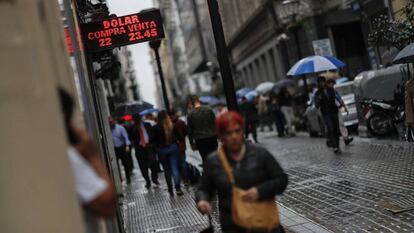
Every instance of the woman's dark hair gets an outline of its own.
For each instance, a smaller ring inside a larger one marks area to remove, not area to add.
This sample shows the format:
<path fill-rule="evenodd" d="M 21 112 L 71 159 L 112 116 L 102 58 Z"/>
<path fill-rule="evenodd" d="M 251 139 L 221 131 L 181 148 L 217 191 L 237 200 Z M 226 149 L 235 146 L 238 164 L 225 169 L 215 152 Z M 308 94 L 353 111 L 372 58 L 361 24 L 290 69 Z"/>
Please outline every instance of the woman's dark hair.
<path fill-rule="evenodd" d="M 167 112 L 168 111 L 163 110 L 159 112 L 157 118 L 157 123 L 162 127 L 165 137 L 166 142 L 169 143 L 171 142 L 173 135 L 173 124 Z"/>
<path fill-rule="evenodd" d="M 61 107 L 61 108 L 64 118 L 65 127 L 67 135 L 69 141 L 72 145 L 77 143 L 78 141 L 76 135 L 71 127 L 71 122 L 74 110 L 75 104 L 74 100 L 73 99 L 69 93 L 65 90 L 63 88 L 59 87 L 58 89 Z"/>

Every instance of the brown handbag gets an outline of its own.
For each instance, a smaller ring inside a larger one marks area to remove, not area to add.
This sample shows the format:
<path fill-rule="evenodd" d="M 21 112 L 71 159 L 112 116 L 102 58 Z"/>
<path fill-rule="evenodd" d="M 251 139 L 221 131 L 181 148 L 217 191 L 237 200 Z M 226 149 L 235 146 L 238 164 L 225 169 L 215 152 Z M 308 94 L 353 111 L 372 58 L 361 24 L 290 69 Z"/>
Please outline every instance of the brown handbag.
<path fill-rule="evenodd" d="M 235 186 L 235 180 L 230 166 L 227 159 L 223 148 L 221 147 L 218 151 L 219 158 L 230 182 L 232 186 L 232 201 L 231 205 L 232 213 L 232 218 L 235 224 L 246 229 L 252 230 L 265 231 L 270 231 L 278 227 L 280 223 L 279 219 L 279 215 L 275 199 L 267 201 L 251 202 L 247 202 L 243 201 L 243 196 L 247 191 L 242 189 Z"/>

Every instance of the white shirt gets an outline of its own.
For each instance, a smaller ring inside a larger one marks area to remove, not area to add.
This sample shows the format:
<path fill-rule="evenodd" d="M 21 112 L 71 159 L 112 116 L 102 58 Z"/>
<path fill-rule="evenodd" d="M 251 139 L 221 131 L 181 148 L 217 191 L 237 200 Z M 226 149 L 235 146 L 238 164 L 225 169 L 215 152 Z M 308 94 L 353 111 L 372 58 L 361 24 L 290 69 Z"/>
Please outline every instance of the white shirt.
<path fill-rule="evenodd" d="M 150 143 L 149 142 L 149 137 L 146 129 L 144 125 L 145 124 L 141 122 L 140 127 L 142 131 L 144 138 L 145 145 L 146 144 Z M 141 134 L 140 137 L 142 136 Z"/>
<path fill-rule="evenodd" d="M 84 157 L 81 156 L 75 148 L 69 147 L 67 150 L 68 155 L 71 165 L 74 178 L 76 191 L 80 200 L 82 204 L 87 204 L 94 200 L 105 191 L 108 186 L 107 182 L 100 177 L 98 175 L 91 165 L 87 161 Z M 99 231 L 98 221 L 97 217 L 90 213 L 86 211 L 84 216 L 86 229 L 88 233 L 98 233 Z"/>
<path fill-rule="evenodd" d="M 68 147 L 68 153 L 69 159 L 72 166 L 72 170 L 75 182 L 76 191 L 82 204 L 87 204 L 95 199 L 105 191 L 108 186 L 105 180 L 98 176 L 96 172 L 92 167 L 73 147 Z"/>

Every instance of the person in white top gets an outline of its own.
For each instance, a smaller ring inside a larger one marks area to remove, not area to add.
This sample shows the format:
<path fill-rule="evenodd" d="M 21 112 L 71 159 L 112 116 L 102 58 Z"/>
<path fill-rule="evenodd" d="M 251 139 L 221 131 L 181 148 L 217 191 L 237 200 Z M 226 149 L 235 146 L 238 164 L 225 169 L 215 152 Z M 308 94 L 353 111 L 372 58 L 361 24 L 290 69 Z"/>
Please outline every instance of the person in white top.
<path fill-rule="evenodd" d="M 70 163 L 72 168 L 75 186 L 80 202 L 86 211 L 85 216 L 85 220 L 88 233 L 98 233 L 97 218 L 102 217 L 109 218 L 114 216 L 116 212 L 116 204 L 115 187 L 108 173 L 101 160 L 99 152 L 95 144 L 92 139 L 86 131 L 75 127 L 71 124 L 71 120 L 74 106 L 74 102 L 71 96 L 63 89 L 59 89 L 61 105 L 64 116 L 66 130 L 70 145 L 67 151 Z"/>

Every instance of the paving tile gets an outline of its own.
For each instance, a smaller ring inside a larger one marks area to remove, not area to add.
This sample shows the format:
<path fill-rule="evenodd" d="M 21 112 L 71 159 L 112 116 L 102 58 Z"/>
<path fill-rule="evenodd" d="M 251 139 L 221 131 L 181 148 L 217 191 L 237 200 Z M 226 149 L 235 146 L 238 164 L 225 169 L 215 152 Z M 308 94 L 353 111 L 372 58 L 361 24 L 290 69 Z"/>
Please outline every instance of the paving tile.
<path fill-rule="evenodd" d="M 414 198 L 414 183 L 412 166 L 414 168 L 414 144 L 394 142 L 389 140 L 362 140 L 356 137 L 351 146 L 343 147 L 343 152 L 339 157 L 326 148 L 325 139 L 311 138 L 300 133 L 294 138 L 278 138 L 275 133 L 268 133 L 259 139 L 262 145 L 270 151 L 281 165 L 289 176 L 289 186 L 283 195 L 277 199 L 280 204 L 288 207 L 306 218 L 326 227 L 330 232 L 350 232 L 350 225 L 354 231 L 405 232 L 414 232 L 414 213 L 408 213 L 408 218 L 402 214 L 394 215 L 378 207 L 377 204 L 384 199 L 404 203 Z M 288 211 L 283 215 L 289 215 Z"/>

